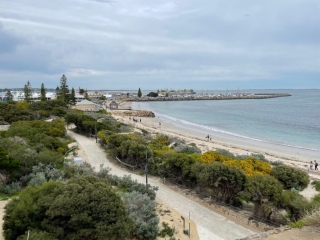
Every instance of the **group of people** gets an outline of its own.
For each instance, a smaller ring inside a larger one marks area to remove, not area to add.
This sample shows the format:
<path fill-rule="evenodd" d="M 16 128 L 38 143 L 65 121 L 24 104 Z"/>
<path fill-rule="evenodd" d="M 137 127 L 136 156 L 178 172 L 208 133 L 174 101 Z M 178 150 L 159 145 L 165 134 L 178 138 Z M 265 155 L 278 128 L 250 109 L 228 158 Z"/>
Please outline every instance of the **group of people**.
<path fill-rule="evenodd" d="M 314 169 L 314 170 L 318 170 L 318 164 L 316 160 L 313 161 L 315 162 L 310 161 L 310 170 L 313 170 L 313 164 L 315 168 Z"/>
<path fill-rule="evenodd" d="M 211 136 L 208 134 L 206 137 L 208 141 L 210 140 L 211 142 Z"/>

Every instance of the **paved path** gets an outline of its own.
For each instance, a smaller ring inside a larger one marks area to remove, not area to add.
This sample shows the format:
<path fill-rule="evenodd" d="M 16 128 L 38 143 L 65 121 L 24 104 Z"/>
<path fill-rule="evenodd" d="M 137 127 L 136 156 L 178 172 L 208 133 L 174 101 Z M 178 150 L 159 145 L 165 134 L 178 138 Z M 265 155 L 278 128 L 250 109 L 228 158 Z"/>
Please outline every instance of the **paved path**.
<path fill-rule="evenodd" d="M 193 201 L 171 190 L 161 183 L 152 179 L 148 179 L 148 183 L 153 186 L 158 186 L 157 197 L 159 199 L 167 205 L 181 213 L 182 215 L 187 216 L 191 213 L 191 218 L 196 224 L 200 240 L 231 240 L 248 236 L 255 233 L 250 230 L 245 228 L 208 209 Z M 115 166 L 108 161 L 103 151 L 95 141 L 94 139 L 90 139 L 78 134 L 68 131 L 69 136 L 77 140 L 78 144 L 82 146 L 88 157 L 90 164 L 98 170 L 101 164 L 112 169 L 111 173 L 118 176 L 129 175 L 134 179 L 141 183 L 145 183 L 145 176 L 141 176 L 129 173 Z"/>

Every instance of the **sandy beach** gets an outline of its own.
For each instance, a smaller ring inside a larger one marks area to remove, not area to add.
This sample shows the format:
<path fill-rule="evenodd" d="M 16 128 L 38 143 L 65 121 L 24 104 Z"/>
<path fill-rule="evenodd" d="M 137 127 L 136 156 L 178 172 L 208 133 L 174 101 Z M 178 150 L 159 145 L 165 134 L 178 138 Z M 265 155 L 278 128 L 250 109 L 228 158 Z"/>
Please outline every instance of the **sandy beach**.
<path fill-rule="evenodd" d="M 320 171 L 313 170 L 309 171 L 309 162 L 317 159 L 320 163 L 319 152 L 315 151 L 287 146 L 272 144 L 265 142 L 253 141 L 249 139 L 237 138 L 237 137 L 219 133 L 206 131 L 206 129 L 192 128 L 192 126 L 187 126 L 182 123 L 165 118 L 160 115 L 153 118 L 147 117 L 136 117 L 137 122 L 133 122 L 131 117 L 126 116 L 122 116 L 122 110 L 110 111 L 110 113 L 119 121 L 133 125 L 137 129 L 143 129 L 151 133 L 159 133 L 174 137 L 177 137 L 184 140 L 186 144 L 194 143 L 203 151 L 201 152 L 213 151 L 217 149 L 224 149 L 229 151 L 235 155 L 249 155 L 253 153 L 262 154 L 270 161 L 281 161 L 285 164 L 307 171 L 308 171 L 310 177 L 316 179 L 320 179 Z M 208 140 L 206 137 L 209 133 L 211 140 Z M 126 105 L 131 104 L 127 102 L 122 104 Z"/>

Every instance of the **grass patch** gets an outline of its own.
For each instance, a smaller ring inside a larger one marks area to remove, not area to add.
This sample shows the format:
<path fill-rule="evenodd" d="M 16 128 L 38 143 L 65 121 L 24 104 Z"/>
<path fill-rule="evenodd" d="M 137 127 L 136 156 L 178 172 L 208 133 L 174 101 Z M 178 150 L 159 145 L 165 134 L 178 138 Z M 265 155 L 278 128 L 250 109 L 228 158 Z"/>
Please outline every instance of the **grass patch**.
<path fill-rule="evenodd" d="M 169 227 L 169 224 L 164 222 L 162 222 L 162 227 L 163 227 L 159 233 L 158 236 L 164 238 L 167 236 L 172 237 L 173 237 L 174 234 L 176 230 L 175 227 Z M 170 239 L 172 239 L 171 237 Z"/>
<path fill-rule="evenodd" d="M 320 181 L 316 181 L 316 180 L 311 183 L 314 187 L 315 187 L 316 191 L 320 191 Z"/>
<path fill-rule="evenodd" d="M 292 228 L 301 228 L 305 226 L 306 224 L 304 219 L 301 219 L 295 222 L 290 223 L 289 226 Z"/>
<path fill-rule="evenodd" d="M 11 199 L 11 198 L 19 196 L 19 192 L 16 193 L 11 195 L 9 194 L 0 193 L 0 201 L 5 201 Z"/>

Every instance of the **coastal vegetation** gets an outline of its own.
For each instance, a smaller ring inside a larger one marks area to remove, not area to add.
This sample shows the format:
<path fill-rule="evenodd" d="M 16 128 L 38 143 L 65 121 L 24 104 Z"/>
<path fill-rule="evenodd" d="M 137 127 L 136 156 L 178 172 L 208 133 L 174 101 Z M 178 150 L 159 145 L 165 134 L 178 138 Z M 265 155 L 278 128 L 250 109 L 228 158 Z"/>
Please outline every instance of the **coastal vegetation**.
<path fill-rule="evenodd" d="M 29 101 L 0 103 L 0 113 L 2 122 L 11 124 L 9 130 L 0 132 L 0 195 L 11 199 L 6 208 L 4 223 L 4 231 L 5 239 L 23 239 L 29 234 L 30 239 L 100 239 L 104 238 L 115 239 L 135 238 L 140 239 L 154 239 L 159 235 L 158 218 L 155 211 L 155 201 L 157 188 L 138 183 L 127 176 L 121 178 L 110 174 L 107 168 L 93 169 L 89 164 L 75 165 L 65 160 L 65 155 L 71 150 L 69 144 L 73 142 L 66 134 L 66 126 L 74 124 L 76 132 L 90 136 L 97 136 L 110 158 L 117 158 L 131 166 L 140 173 L 144 172 L 147 156 L 149 172 L 169 182 L 190 188 L 195 192 L 225 204 L 242 208 L 253 206 L 252 214 L 256 219 L 284 224 L 296 222 L 302 224 L 315 224 L 318 215 L 313 211 L 320 208 L 320 194 L 310 201 L 298 193 L 308 185 L 309 177 L 305 172 L 280 164 L 273 166 L 262 154 L 236 156 L 222 149 L 203 153 L 194 143 L 186 144 L 183 140 L 160 134 L 152 134 L 145 130 L 138 132 L 132 132 L 132 127 L 119 122 L 105 112 L 86 113 L 70 109 L 68 105 L 74 103 L 68 91 L 67 79 L 64 75 L 58 88 L 60 95 L 58 100 Z"/>
<path fill-rule="evenodd" d="M 73 150 L 68 146 L 74 141 L 66 135 L 66 124 L 74 123 L 80 133 L 92 135 L 99 131 L 109 132 L 111 134 L 119 133 L 128 127 L 118 122 L 104 111 L 92 114 L 85 114 L 67 107 L 73 102 L 61 100 L 47 100 L 36 102 L 18 102 L 11 101 L 0 104 L 1 121 L 5 124 L 12 124 L 7 131 L 0 131 L 0 199 L 11 199 L 5 208 L 4 224 L 3 228 L 5 239 L 74 239 L 155 239 L 159 231 L 158 223 L 159 219 L 156 213 L 154 202 L 157 188 L 138 183 L 127 176 L 121 178 L 110 174 L 108 169 L 102 167 L 98 172 L 88 164 L 74 165 L 65 159 L 66 154 Z"/>
<path fill-rule="evenodd" d="M 187 151 L 182 151 L 178 146 L 185 146 L 183 141 L 159 134 L 154 136 L 145 131 L 142 133 L 112 134 L 108 131 L 102 131 L 99 133 L 100 143 L 107 148 L 108 153 L 110 157 L 114 156 L 137 169 L 144 169 L 146 162 L 145 158 L 147 151 L 149 170 L 150 173 L 165 179 L 166 181 L 188 187 L 201 194 L 224 203 L 239 207 L 247 206 L 250 202 L 254 205 L 253 212 L 253 216 L 260 220 L 263 219 L 268 222 L 276 222 L 283 224 L 296 221 L 303 217 L 309 210 L 319 208 L 320 204 L 315 200 L 309 201 L 297 192 L 307 187 L 309 181 L 309 177 L 305 172 L 280 164 L 276 164 L 273 168 L 271 164 L 262 154 L 256 154 L 240 156 L 234 156 L 230 152 L 220 150 L 200 153 L 193 143 Z M 284 210 L 286 214 L 280 213 Z"/>

